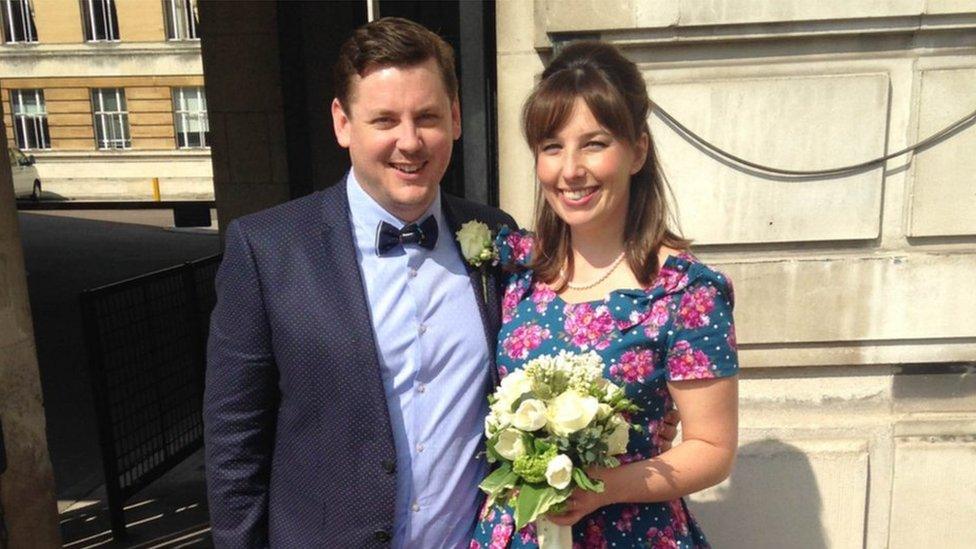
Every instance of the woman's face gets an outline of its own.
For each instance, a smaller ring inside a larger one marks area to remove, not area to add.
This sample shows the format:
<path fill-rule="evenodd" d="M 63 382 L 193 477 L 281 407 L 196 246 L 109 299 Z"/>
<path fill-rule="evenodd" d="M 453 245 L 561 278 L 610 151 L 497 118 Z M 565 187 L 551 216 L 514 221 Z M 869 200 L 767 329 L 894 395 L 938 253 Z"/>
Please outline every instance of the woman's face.
<path fill-rule="evenodd" d="M 582 98 L 577 98 L 573 112 L 564 126 L 554 135 L 541 142 L 536 153 L 537 175 L 547 201 L 559 217 L 573 229 L 604 228 L 625 222 L 629 198 L 630 176 L 640 170 L 646 158 L 647 140 L 646 134 L 635 147 L 617 137 L 600 125 Z"/>

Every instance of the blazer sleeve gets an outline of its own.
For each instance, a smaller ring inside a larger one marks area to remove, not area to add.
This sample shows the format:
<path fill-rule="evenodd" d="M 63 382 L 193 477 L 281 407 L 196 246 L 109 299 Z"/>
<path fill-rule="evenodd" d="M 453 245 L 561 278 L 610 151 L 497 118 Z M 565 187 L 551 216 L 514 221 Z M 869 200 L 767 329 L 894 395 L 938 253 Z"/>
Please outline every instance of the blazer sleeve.
<path fill-rule="evenodd" d="M 262 296 L 260 277 L 251 247 L 239 223 L 235 221 L 228 225 L 223 259 L 216 277 L 217 302 L 211 316 L 204 399 L 204 433 L 208 497 L 213 540 L 216 547 L 266 547 L 268 543 L 268 505 L 271 462 L 278 402 L 277 372 L 272 353 L 270 327 Z"/>

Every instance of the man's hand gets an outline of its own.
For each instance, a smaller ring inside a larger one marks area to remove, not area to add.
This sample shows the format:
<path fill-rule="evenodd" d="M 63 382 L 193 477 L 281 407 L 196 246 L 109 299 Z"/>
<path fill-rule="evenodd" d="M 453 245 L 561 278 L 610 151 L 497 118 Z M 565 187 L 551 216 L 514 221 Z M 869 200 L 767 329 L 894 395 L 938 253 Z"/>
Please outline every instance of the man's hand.
<path fill-rule="evenodd" d="M 677 436 L 677 428 L 680 421 L 680 415 L 677 409 L 671 408 L 662 419 L 661 427 L 658 433 L 661 442 L 660 447 L 661 453 L 665 452 L 671 449 L 674 438 Z"/>

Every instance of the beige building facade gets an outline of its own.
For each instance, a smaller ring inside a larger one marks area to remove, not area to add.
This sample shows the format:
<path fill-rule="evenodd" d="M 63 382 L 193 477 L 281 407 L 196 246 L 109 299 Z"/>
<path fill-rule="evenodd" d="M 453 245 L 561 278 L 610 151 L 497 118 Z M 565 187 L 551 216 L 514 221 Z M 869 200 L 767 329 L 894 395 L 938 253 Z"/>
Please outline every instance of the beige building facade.
<path fill-rule="evenodd" d="M 652 133 L 674 192 L 684 233 L 695 240 L 699 256 L 734 279 L 741 364 L 741 447 L 736 470 L 728 481 L 692 498 L 692 506 L 714 546 L 723 548 L 800 547 L 862 548 L 971 547 L 976 534 L 976 368 L 976 154 L 976 129 L 971 122 L 939 142 L 876 167 L 840 175 L 798 178 L 775 176 L 743 167 L 705 150 L 655 113 L 651 118 Z M 641 67 L 655 103 L 709 143 L 753 162 L 790 170 L 822 170 L 871 160 L 912 145 L 976 110 L 976 2 L 943 0 L 777 2 L 686 0 L 507 0 L 497 5 L 500 204 L 524 224 L 531 223 L 534 192 L 533 160 L 519 133 L 519 109 L 556 47 L 575 38 L 599 38 L 616 44 Z"/>
<path fill-rule="evenodd" d="M 4 44 L 0 46 L 0 88 L 8 145 L 33 156 L 45 199 L 146 200 L 154 197 L 153 179 L 157 179 L 160 199 L 213 199 L 208 120 L 195 0 L 4 0 L 3 5 Z"/>

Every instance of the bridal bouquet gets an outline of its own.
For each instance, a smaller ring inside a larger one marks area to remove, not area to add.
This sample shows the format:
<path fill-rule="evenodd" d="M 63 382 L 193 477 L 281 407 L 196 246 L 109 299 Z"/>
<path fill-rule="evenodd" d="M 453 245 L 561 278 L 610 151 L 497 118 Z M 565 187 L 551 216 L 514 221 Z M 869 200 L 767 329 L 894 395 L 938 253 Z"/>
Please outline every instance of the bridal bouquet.
<path fill-rule="evenodd" d="M 544 518 L 547 511 L 559 512 L 574 488 L 602 492 L 603 484 L 587 475 L 585 469 L 591 466 L 612 467 L 619 465 L 616 455 L 625 453 L 631 429 L 640 430 L 630 425 L 625 416 L 638 410 L 637 406 L 626 397 L 622 389 L 603 377 L 604 364 L 596 352 L 579 354 L 562 351 L 557 356 L 545 355 L 530 361 L 523 368 L 508 374 L 489 400 L 490 412 L 485 421 L 488 461 L 499 465 L 479 486 L 487 493 L 489 506 L 497 502 L 513 507 L 516 530 L 535 520 L 540 547 L 571 547 L 571 531 L 569 527 L 558 527 Z"/>

